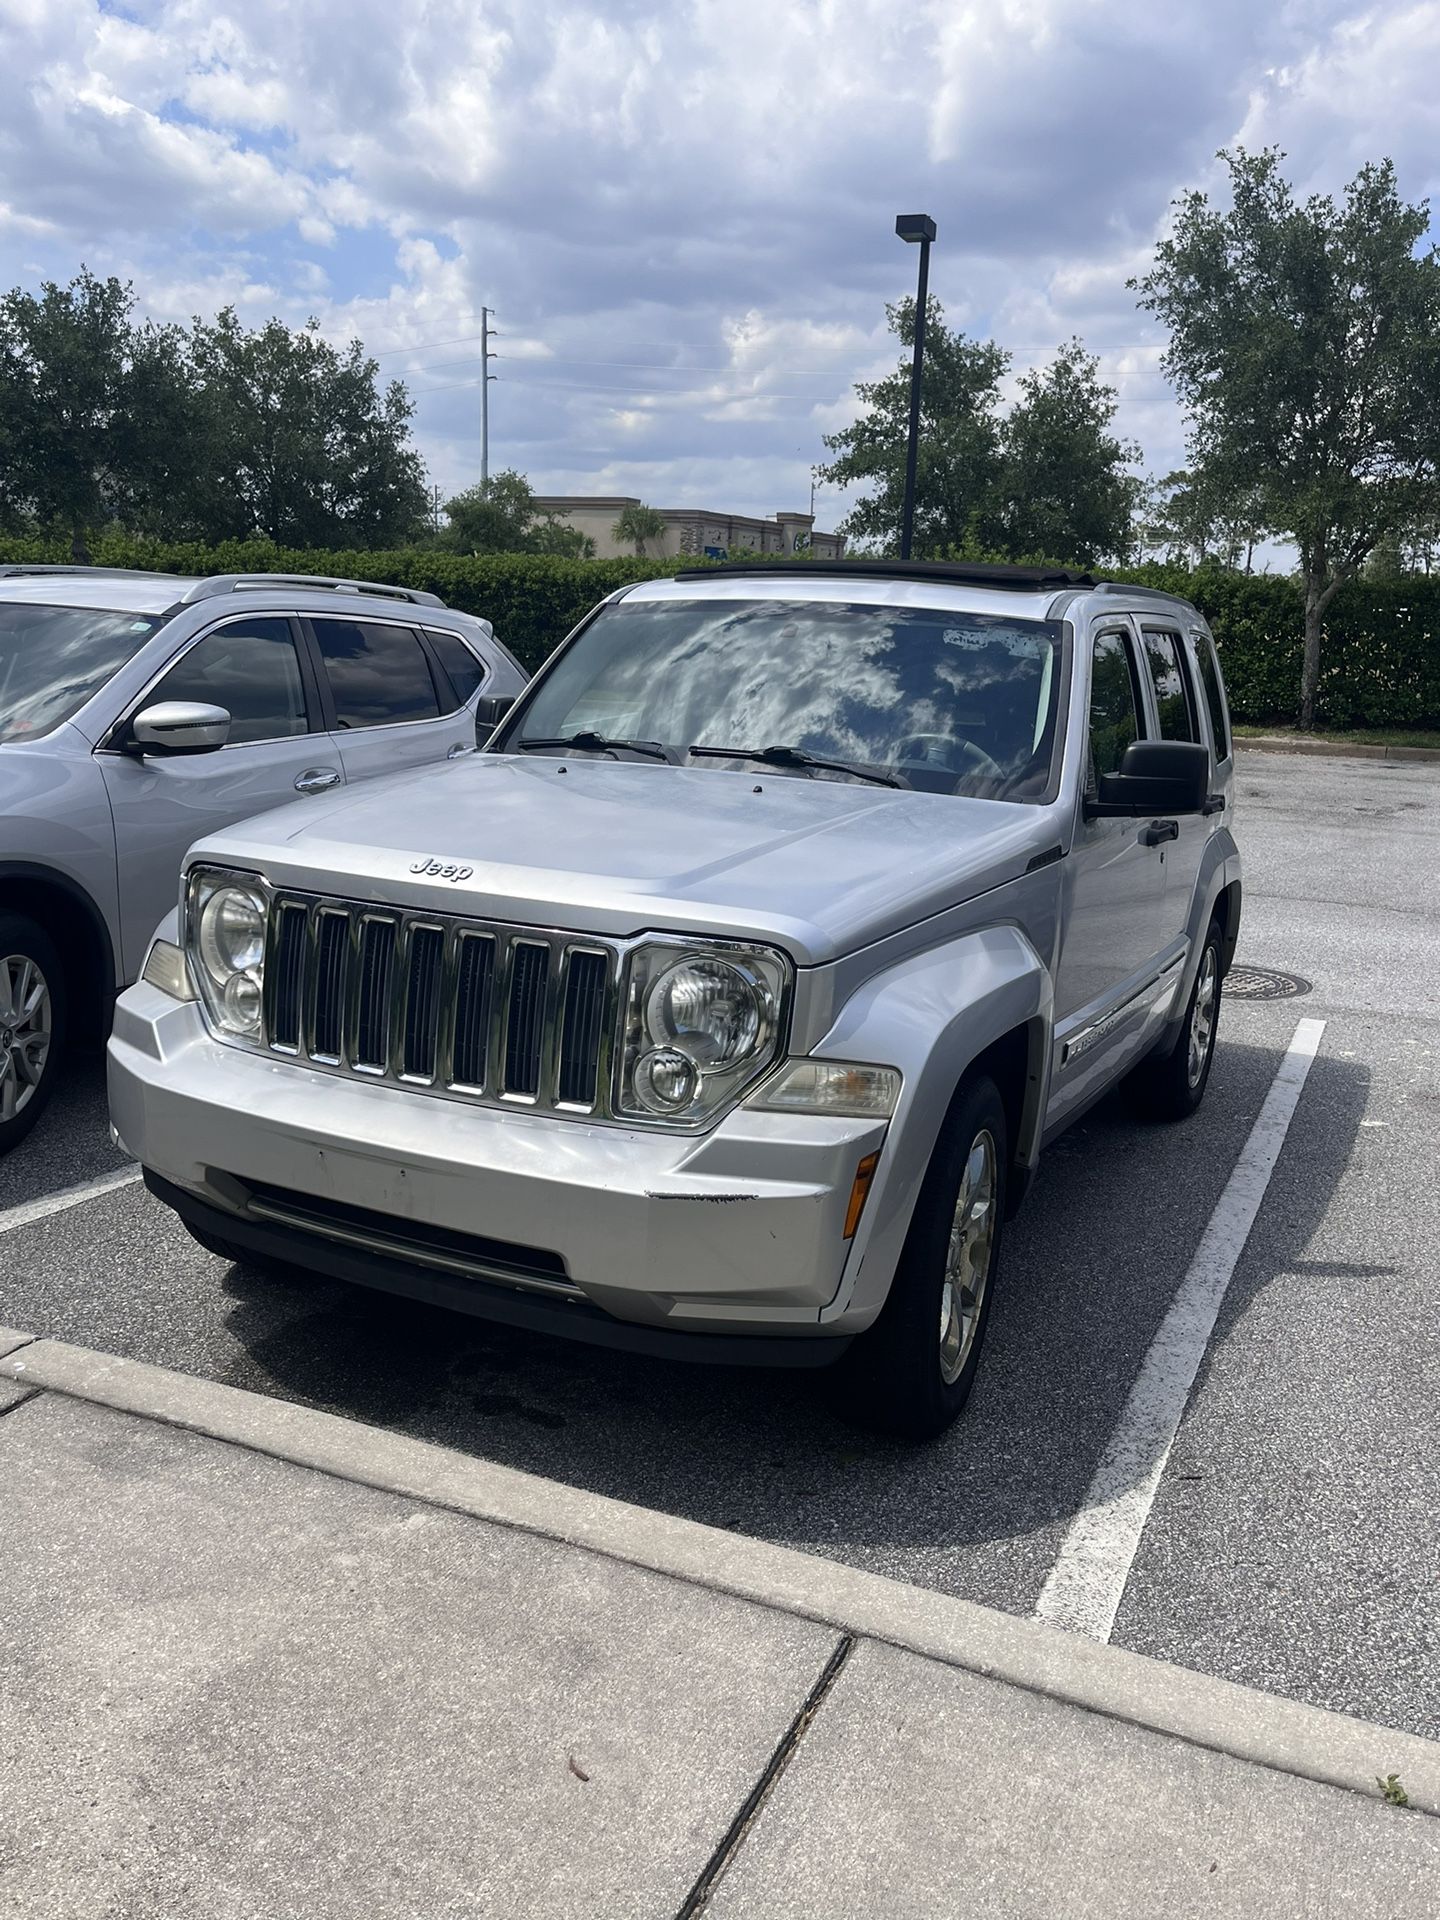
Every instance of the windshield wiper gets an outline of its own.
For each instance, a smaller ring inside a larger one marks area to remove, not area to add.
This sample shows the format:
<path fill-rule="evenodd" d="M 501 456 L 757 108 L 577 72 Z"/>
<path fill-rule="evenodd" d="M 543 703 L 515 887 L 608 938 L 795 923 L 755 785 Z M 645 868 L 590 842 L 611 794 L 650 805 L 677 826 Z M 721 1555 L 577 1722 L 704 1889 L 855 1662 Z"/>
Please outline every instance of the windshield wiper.
<path fill-rule="evenodd" d="M 660 759 L 669 764 L 674 764 L 671 752 L 659 742 L 624 738 L 609 738 L 589 729 L 565 737 L 534 737 L 522 738 L 514 743 L 514 751 L 567 748 L 587 751 L 616 753 L 626 750 Z"/>
<path fill-rule="evenodd" d="M 814 755 L 802 748 L 786 745 L 772 745 L 757 749 L 735 746 L 726 747 L 694 745 L 687 750 L 691 756 L 738 758 L 784 768 L 811 769 L 840 772 L 861 780 L 899 789 L 908 788 L 909 783 L 902 777 L 856 763 Z"/>

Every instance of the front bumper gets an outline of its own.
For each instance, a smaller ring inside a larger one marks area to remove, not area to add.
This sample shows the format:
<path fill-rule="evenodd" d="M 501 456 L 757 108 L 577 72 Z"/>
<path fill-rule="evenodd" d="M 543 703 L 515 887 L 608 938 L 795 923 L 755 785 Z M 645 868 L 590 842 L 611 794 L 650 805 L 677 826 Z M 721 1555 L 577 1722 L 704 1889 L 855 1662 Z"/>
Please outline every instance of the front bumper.
<path fill-rule="evenodd" d="M 477 1106 L 321 1073 L 214 1041 L 194 1004 L 181 1004 L 142 981 L 119 999 L 108 1057 L 112 1121 L 163 1197 L 203 1230 L 253 1250 L 480 1313 L 599 1340 L 617 1327 L 654 1330 L 685 1340 L 701 1335 L 739 1336 L 708 1357 L 766 1359 L 760 1348 L 793 1342 L 798 1365 L 838 1356 L 854 1328 L 843 1314 L 821 1325 L 821 1313 L 838 1293 L 849 1252 L 843 1222 L 858 1161 L 884 1144 L 884 1123 L 737 1110 L 701 1138 Z M 485 1243 L 467 1272 L 455 1266 L 472 1242 Z M 357 1223 L 381 1222 L 383 1233 L 356 1235 Z"/>

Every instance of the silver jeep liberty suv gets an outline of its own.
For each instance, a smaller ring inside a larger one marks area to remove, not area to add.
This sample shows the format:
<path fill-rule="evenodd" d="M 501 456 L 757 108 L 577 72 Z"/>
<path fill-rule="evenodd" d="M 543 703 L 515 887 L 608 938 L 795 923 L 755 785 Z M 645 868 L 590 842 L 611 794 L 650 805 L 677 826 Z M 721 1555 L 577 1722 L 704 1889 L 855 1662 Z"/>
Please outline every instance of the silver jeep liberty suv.
<path fill-rule="evenodd" d="M 1202 618 L 1184 601 L 1059 570 L 861 562 L 712 568 L 621 589 L 580 623 L 475 757 L 259 818 L 191 849 L 180 899 L 118 1009 L 109 1058 L 113 1121 L 150 1183 L 208 1249 L 237 1261 L 286 1261 L 496 1319 L 653 1354 L 805 1366 L 839 1361 L 846 1392 L 867 1419 L 916 1438 L 938 1434 L 965 1403 L 981 1348 L 1005 1229 L 1050 1140 L 1122 1077 L 1156 1115 L 1178 1119 L 1199 1107 L 1213 1058 L 1220 993 L 1240 927 L 1240 862 L 1231 829 L 1232 745 L 1217 653 Z"/>

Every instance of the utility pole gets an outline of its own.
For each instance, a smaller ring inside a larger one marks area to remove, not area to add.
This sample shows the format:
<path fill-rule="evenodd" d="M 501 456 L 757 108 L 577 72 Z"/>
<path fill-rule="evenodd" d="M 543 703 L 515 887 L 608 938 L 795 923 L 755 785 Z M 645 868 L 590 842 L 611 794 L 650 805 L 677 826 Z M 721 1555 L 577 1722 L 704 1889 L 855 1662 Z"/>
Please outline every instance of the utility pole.
<path fill-rule="evenodd" d="M 497 356 L 490 349 L 489 342 L 491 335 L 489 324 L 492 310 L 482 305 L 482 335 L 481 430 L 481 490 L 488 488 L 489 466 L 488 386 L 495 377 L 489 373 L 489 362 Z"/>
<path fill-rule="evenodd" d="M 897 236 L 907 243 L 920 245 L 918 284 L 915 312 L 909 419 L 901 540 L 901 560 L 910 560 L 912 546 L 924 353 L 928 292 L 929 249 L 936 236 L 936 224 L 928 215 L 898 215 L 895 228 Z"/>

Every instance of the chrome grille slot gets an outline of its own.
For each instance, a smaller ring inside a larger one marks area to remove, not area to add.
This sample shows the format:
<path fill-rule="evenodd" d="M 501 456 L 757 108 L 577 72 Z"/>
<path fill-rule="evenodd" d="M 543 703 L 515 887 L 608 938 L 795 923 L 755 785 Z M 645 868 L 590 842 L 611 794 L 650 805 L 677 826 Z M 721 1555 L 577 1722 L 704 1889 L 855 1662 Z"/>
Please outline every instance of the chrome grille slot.
<path fill-rule="evenodd" d="M 559 1104 L 590 1107 L 594 1104 L 602 1027 L 606 1016 L 609 961 L 605 952 L 573 949 L 567 958 L 558 1071 L 557 1097 Z"/>
<path fill-rule="evenodd" d="M 365 914 L 359 918 L 357 957 L 358 983 L 355 1014 L 353 1064 L 360 1071 L 386 1071 L 389 1065 L 391 1024 L 392 972 L 394 966 L 397 923 L 386 917 Z"/>
<path fill-rule="evenodd" d="M 429 1081 L 435 1077 L 439 1031 L 441 965 L 445 935 L 439 926 L 413 925 L 409 929 L 406 979 L 404 984 L 402 1074 Z"/>
<path fill-rule="evenodd" d="M 533 1099 L 539 1094 L 542 1052 L 545 1034 L 544 1003 L 550 960 L 550 947 L 526 939 L 513 942 L 506 1029 L 504 1093 Z"/>
<path fill-rule="evenodd" d="M 265 1039 L 274 1052 L 307 1058 L 318 1067 L 479 1103 L 609 1115 L 609 1071 L 618 1013 L 618 952 L 606 943 L 440 915 L 408 913 L 337 900 L 280 893 L 272 903 L 266 960 Z"/>
<path fill-rule="evenodd" d="M 269 998 L 267 1017 L 271 1045 L 282 1051 L 298 1052 L 302 1038 L 308 913 L 302 905 L 290 901 L 278 907 L 273 942 L 273 959 L 266 969 L 266 988 Z"/>
<path fill-rule="evenodd" d="M 308 1007 L 310 1030 L 309 1050 L 314 1057 L 340 1064 L 344 1049 L 344 1022 L 350 941 L 350 917 L 348 912 L 326 908 L 314 915 L 314 960 Z"/>
<path fill-rule="evenodd" d="M 495 937 L 461 929 L 457 934 L 454 972 L 453 1039 L 450 1079 L 452 1086 L 479 1091 L 487 1086 L 486 1062 L 495 967 Z"/>

